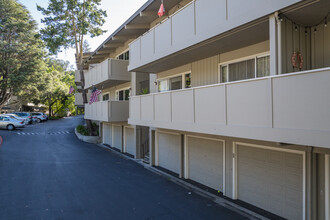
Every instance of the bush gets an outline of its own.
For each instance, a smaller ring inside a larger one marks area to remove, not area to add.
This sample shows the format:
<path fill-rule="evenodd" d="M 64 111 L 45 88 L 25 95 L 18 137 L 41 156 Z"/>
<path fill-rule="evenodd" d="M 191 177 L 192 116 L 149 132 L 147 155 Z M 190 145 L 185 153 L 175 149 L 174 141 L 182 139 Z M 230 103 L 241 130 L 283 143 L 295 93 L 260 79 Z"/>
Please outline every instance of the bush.
<path fill-rule="evenodd" d="M 82 125 L 78 125 L 77 128 L 77 132 L 81 134 L 81 135 L 88 136 L 89 134 L 89 133 L 86 127 Z"/>
<path fill-rule="evenodd" d="M 57 120 L 61 118 L 62 117 L 55 116 L 51 116 L 53 117 L 49 117 L 49 120 Z"/>

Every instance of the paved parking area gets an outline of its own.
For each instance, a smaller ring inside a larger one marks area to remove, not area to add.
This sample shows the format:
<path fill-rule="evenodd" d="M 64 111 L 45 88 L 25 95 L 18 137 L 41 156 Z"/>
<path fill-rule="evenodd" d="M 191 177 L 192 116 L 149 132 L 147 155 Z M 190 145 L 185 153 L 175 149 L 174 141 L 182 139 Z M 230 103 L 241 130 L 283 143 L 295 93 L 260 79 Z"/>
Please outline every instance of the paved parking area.
<path fill-rule="evenodd" d="M 75 136 L 73 132 L 75 126 L 82 122 L 82 117 L 71 117 L 56 121 L 50 121 L 11 132 L 0 129 L 0 135 L 5 139 L 0 151 L 0 219 L 134 219 L 244 219 L 244 217 L 205 198 L 179 186 L 167 179 L 147 170 L 142 166 L 111 151 L 97 146 L 79 141 Z"/>

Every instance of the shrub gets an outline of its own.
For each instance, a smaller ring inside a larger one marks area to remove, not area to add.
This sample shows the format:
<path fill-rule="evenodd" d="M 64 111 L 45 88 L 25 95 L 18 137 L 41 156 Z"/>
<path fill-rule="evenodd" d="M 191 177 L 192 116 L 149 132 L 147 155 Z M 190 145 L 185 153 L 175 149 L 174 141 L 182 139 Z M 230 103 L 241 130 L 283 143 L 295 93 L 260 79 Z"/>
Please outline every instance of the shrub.
<path fill-rule="evenodd" d="M 88 136 L 89 135 L 88 131 L 86 127 L 82 125 L 78 125 L 77 128 L 77 132 L 85 136 Z"/>
<path fill-rule="evenodd" d="M 55 116 L 51 116 L 53 117 L 49 117 L 49 120 L 57 120 L 61 118 L 62 117 Z"/>

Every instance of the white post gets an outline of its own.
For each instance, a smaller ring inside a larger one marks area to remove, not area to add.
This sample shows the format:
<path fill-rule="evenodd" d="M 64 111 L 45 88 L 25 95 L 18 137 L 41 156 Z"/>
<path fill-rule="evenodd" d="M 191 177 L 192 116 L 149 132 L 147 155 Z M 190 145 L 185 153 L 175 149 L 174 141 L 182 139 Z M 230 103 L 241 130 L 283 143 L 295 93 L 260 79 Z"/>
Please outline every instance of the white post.
<path fill-rule="evenodd" d="M 330 155 L 325 155 L 325 220 L 330 220 Z"/>
<path fill-rule="evenodd" d="M 276 75 L 277 71 L 277 60 L 278 56 L 277 51 L 277 34 L 276 19 L 275 15 L 270 15 L 269 18 L 269 31 L 270 49 L 270 75 Z"/>

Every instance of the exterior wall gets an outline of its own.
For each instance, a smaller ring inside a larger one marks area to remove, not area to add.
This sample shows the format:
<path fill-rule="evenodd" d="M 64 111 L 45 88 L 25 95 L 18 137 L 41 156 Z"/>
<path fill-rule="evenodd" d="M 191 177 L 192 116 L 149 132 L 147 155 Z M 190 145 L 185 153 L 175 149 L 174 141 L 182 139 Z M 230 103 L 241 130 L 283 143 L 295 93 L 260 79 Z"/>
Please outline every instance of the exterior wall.
<path fill-rule="evenodd" d="M 265 41 L 260 43 L 256 44 L 236 50 L 224 53 L 214 56 L 197 61 L 190 64 L 185 65 L 172 69 L 161 72 L 157 74 L 157 78 L 165 78 L 174 75 L 182 73 L 191 71 L 191 82 L 193 87 L 214 84 L 219 83 L 219 64 L 222 63 L 250 56 L 257 54 L 264 53 L 269 51 L 269 41 Z"/>
<path fill-rule="evenodd" d="M 293 69 L 292 67 L 291 60 L 292 53 L 295 51 L 300 51 L 303 57 L 304 61 L 302 70 L 317 69 L 317 68 L 330 67 L 330 29 L 326 27 L 325 28 L 323 23 L 316 27 L 317 31 L 318 32 L 314 32 L 314 28 L 304 28 L 297 25 L 297 31 L 295 31 L 296 24 L 295 26 L 291 21 L 285 20 L 281 23 L 282 43 L 282 72 L 285 73 L 299 71 L 297 68 Z"/>
<path fill-rule="evenodd" d="M 131 86 L 131 83 L 129 82 L 127 82 L 116 86 L 110 87 L 109 87 L 102 89 L 102 94 L 104 94 L 109 93 L 110 95 L 110 100 L 115 100 L 115 94 L 116 90 L 120 90 Z"/>

